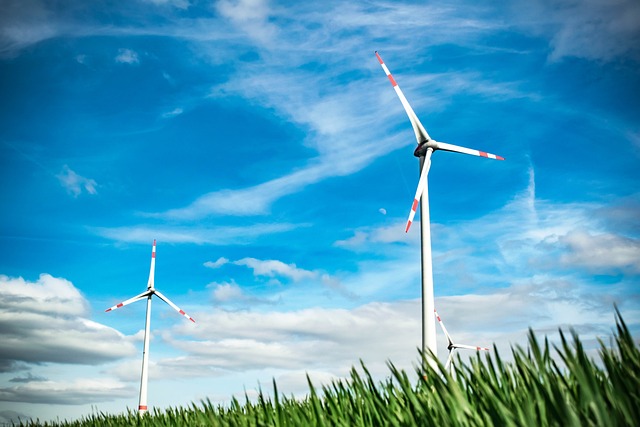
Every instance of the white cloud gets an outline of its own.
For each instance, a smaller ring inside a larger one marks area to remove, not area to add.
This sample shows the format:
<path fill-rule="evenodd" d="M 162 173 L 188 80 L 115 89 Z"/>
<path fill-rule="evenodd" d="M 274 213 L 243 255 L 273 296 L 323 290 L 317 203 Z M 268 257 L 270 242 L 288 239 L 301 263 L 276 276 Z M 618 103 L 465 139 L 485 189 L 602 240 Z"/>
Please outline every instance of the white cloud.
<path fill-rule="evenodd" d="M 139 64 L 139 59 L 138 55 L 134 50 L 122 48 L 118 50 L 118 54 L 114 60 L 119 63 L 130 64 Z"/>
<path fill-rule="evenodd" d="M 231 300 L 240 300 L 245 298 L 244 293 L 238 285 L 234 283 L 224 283 L 222 284 L 216 284 L 216 285 L 212 294 L 215 301 L 218 302 L 227 302 Z"/>
<path fill-rule="evenodd" d="M 178 107 L 177 107 L 172 110 L 173 111 L 166 112 L 162 114 L 162 118 L 172 118 L 180 115 L 184 112 L 182 108 Z"/>
<path fill-rule="evenodd" d="M 75 197 L 78 197 L 84 190 L 89 194 L 95 195 L 97 192 L 96 188 L 97 184 L 95 180 L 79 175 L 68 167 L 68 165 L 64 165 L 62 171 L 56 176 L 64 188 Z"/>
<path fill-rule="evenodd" d="M 558 245 L 564 246 L 568 251 L 560 257 L 560 263 L 566 266 L 576 266 L 583 267 L 594 273 L 606 273 L 613 270 L 626 271 L 635 274 L 640 274 L 640 240 L 620 236 L 607 233 L 593 235 L 584 230 L 574 230 L 558 238 Z"/>
<path fill-rule="evenodd" d="M 190 4 L 190 0 L 142 0 L 143 2 L 150 3 L 157 6 L 171 6 L 176 8 L 185 10 L 189 8 Z"/>
<path fill-rule="evenodd" d="M 220 257 L 214 262 L 208 261 L 204 263 L 205 267 L 214 269 L 219 268 L 222 266 L 226 265 L 230 261 L 228 259 L 224 257 Z"/>
<path fill-rule="evenodd" d="M 21 49 L 32 44 L 45 40 L 57 34 L 59 30 L 59 26 L 54 18 L 54 14 L 49 9 L 44 2 L 37 0 L 26 0 L 24 1 L 3 1 L 2 7 L 3 12 L 0 18 L 0 55 L 5 56 L 13 56 Z"/>
<path fill-rule="evenodd" d="M 411 244 L 415 244 L 415 236 L 405 233 L 405 220 L 394 220 L 391 224 L 377 227 L 364 227 L 357 229 L 354 233 L 353 237 L 335 242 L 335 246 L 353 250 L 364 250 L 373 251 L 378 247 L 383 248 L 385 244 L 396 243 Z"/>
<path fill-rule="evenodd" d="M 239 265 L 246 266 L 252 269 L 255 276 L 263 276 L 272 277 L 281 276 L 289 278 L 296 282 L 298 282 L 304 279 L 311 279 L 316 277 L 319 273 L 299 268 L 294 264 L 285 264 L 284 262 L 277 260 L 260 260 L 253 258 L 244 258 L 233 263 Z"/>
<path fill-rule="evenodd" d="M 417 349 L 420 344 L 420 300 L 369 303 L 352 309 L 313 308 L 286 312 L 274 311 L 261 312 L 216 310 L 198 314 L 202 327 L 190 333 L 198 340 L 189 341 L 172 339 L 173 334 L 182 334 L 183 326 L 178 326 L 164 338 L 189 354 L 188 359 L 205 360 L 213 367 L 232 370 L 281 369 L 288 371 L 321 369 L 333 375 L 341 375 L 360 359 L 379 367 L 382 373 L 387 359 L 408 370 L 417 359 Z M 557 327 L 573 327 L 581 334 L 590 348 L 598 347 L 595 338 L 610 336 L 614 325 L 613 303 L 617 301 L 627 322 L 636 326 L 640 321 L 637 303 L 620 296 L 615 286 L 608 290 L 613 296 L 606 298 L 592 298 L 601 289 L 582 283 L 561 282 L 543 277 L 536 277 L 528 281 L 486 293 L 436 298 L 436 307 L 445 320 L 450 333 L 458 342 L 491 347 L 495 342 L 505 360 L 510 360 L 509 347 L 514 344 L 525 344 L 529 326 L 542 335 L 549 335 L 552 342 L 558 342 Z M 446 358 L 446 341 L 442 333 L 437 330 L 441 360 Z"/>
<path fill-rule="evenodd" d="M 543 35 L 549 39 L 551 50 L 550 60 L 559 60 L 568 56 L 584 58 L 591 60 L 608 61 L 625 57 L 640 58 L 640 28 L 637 24 L 640 20 L 640 4 L 633 0 L 614 0 L 610 1 L 594 0 L 575 1 L 571 0 L 549 0 L 540 2 L 517 2 L 512 5 L 511 19 L 515 21 L 516 25 L 526 29 L 537 35 Z"/>
<path fill-rule="evenodd" d="M 216 10 L 224 17 L 231 20 L 236 26 L 238 30 L 246 34 L 255 42 L 261 44 L 267 44 L 275 39 L 279 28 L 269 22 L 271 12 L 266 0 L 221 0 L 216 3 Z"/>
<path fill-rule="evenodd" d="M 154 239 L 174 243 L 187 243 L 221 245 L 234 244 L 248 244 L 265 235 L 280 233 L 292 230 L 300 226 L 286 223 L 267 223 L 242 226 L 213 226 L 205 228 L 196 228 L 189 226 L 174 226 L 165 224 L 156 226 L 146 225 L 108 228 L 104 227 L 96 227 L 91 230 L 99 235 L 112 240 L 123 242 L 148 243 Z"/>
<path fill-rule="evenodd" d="M 36 282 L 30 282 L 20 278 L 11 278 L 0 274 L 0 338 L 3 343 L 0 353 L 0 365 L 11 368 L 11 362 L 23 362 L 33 364 L 48 362 L 78 364 L 98 364 L 130 355 L 134 350 L 132 344 L 126 340 L 124 336 L 115 330 L 88 319 L 88 303 L 76 288 L 69 281 L 42 274 Z"/>
<path fill-rule="evenodd" d="M 11 402 L 24 402 L 46 404 L 80 405 L 85 405 L 89 402 L 100 402 L 111 401 L 123 397 L 128 397 L 134 392 L 131 387 L 118 381 L 107 378 L 89 378 L 66 381 L 44 381 L 32 382 L 11 387 L 0 388 L 0 400 Z"/>

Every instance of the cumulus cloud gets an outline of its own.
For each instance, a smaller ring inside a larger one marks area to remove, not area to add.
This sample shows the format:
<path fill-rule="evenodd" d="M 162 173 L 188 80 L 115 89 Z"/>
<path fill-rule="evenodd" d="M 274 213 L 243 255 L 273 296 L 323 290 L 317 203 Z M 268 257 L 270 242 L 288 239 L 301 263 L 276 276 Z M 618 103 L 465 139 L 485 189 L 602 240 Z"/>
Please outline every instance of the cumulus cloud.
<path fill-rule="evenodd" d="M 84 405 L 88 402 L 100 402 L 111 401 L 121 397 L 128 397 L 134 392 L 133 388 L 118 381 L 107 378 L 95 378 L 91 379 L 80 379 L 69 381 L 47 381 L 31 382 L 11 387 L 0 388 L 0 401 L 17 402 L 24 402 L 46 404 Z"/>
<path fill-rule="evenodd" d="M 232 281 L 219 283 L 213 282 L 207 285 L 207 289 L 212 289 L 211 296 L 215 304 L 218 305 L 230 306 L 239 305 L 245 306 L 250 305 L 252 306 L 266 304 L 274 304 L 278 302 L 278 300 L 273 298 L 266 298 L 255 296 L 241 288 L 233 279 Z"/>
<path fill-rule="evenodd" d="M 139 64 L 139 59 L 138 55 L 134 50 L 122 48 L 118 50 L 118 54 L 114 60 L 119 63 L 130 64 Z"/>
<path fill-rule="evenodd" d="M 221 284 L 216 284 L 212 293 L 213 297 L 216 302 L 227 302 L 231 300 L 241 300 L 247 297 L 242 290 L 237 284 L 233 283 L 223 283 Z"/>
<path fill-rule="evenodd" d="M 275 277 L 283 277 L 298 282 L 304 279 L 313 279 L 320 276 L 319 272 L 307 270 L 298 267 L 293 263 L 288 264 L 278 260 L 264 260 L 248 257 L 233 261 L 229 261 L 227 258 L 221 257 L 214 262 L 210 261 L 204 263 L 205 267 L 216 269 L 230 263 L 235 265 L 244 266 L 253 270 L 254 276 Z"/>
<path fill-rule="evenodd" d="M 244 258 L 234 262 L 233 264 L 245 266 L 252 269 L 255 276 L 260 276 L 275 277 L 277 276 L 289 278 L 296 282 L 306 279 L 315 278 L 318 274 L 317 272 L 306 270 L 299 268 L 294 264 L 285 264 L 284 262 L 277 260 L 261 260 L 254 258 Z"/>
<path fill-rule="evenodd" d="M 417 349 L 420 345 L 421 304 L 419 299 L 384 303 L 378 302 L 365 304 L 352 309 L 312 308 L 287 312 L 273 311 L 260 312 L 219 310 L 198 314 L 202 324 L 213 326 L 199 328 L 191 333 L 197 340 L 176 340 L 171 337 L 183 327 L 177 327 L 164 338 L 188 354 L 187 358 L 204 361 L 217 368 L 237 371 L 257 369 L 318 370 L 341 376 L 360 359 L 379 367 L 382 374 L 386 360 L 409 369 L 418 360 Z M 637 301 L 621 298 L 592 298 L 599 290 L 592 286 L 541 277 L 535 277 L 527 281 L 486 293 L 436 298 L 436 307 L 445 321 L 450 334 L 458 342 L 490 347 L 496 343 L 502 356 L 508 361 L 510 345 L 524 344 L 529 326 L 542 335 L 549 335 L 552 342 L 558 342 L 557 327 L 574 328 L 594 350 L 597 346 L 596 338 L 610 336 L 614 325 L 613 303 L 617 303 L 629 324 L 636 325 L 640 322 Z M 446 339 L 438 329 L 439 357 L 444 360 L 447 356 Z M 615 294 L 615 285 L 610 291 Z"/>
<path fill-rule="evenodd" d="M 215 269 L 220 267 L 229 263 L 228 259 L 224 257 L 219 257 L 215 262 L 209 261 L 205 262 L 204 265 L 205 267 Z"/>
<path fill-rule="evenodd" d="M 8 381 L 15 383 L 26 383 L 36 381 L 47 381 L 47 378 L 39 376 L 36 376 L 29 372 L 26 377 L 15 377 Z"/>
<path fill-rule="evenodd" d="M 95 180 L 84 177 L 71 170 L 68 165 L 64 165 L 62 171 L 56 176 L 62 185 L 67 191 L 67 192 L 75 197 L 77 197 L 85 191 L 89 194 L 95 195 L 97 192 L 96 188 L 97 184 Z"/>
<path fill-rule="evenodd" d="M 88 319 L 88 303 L 73 284 L 66 280 L 42 274 L 36 282 L 30 282 L 20 278 L 12 278 L 0 274 L 0 340 L 4 343 L 0 349 L 0 360 L 6 368 L 18 368 L 15 363 L 38 364 L 46 362 L 93 365 L 115 360 L 134 353 L 133 345 L 121 334 L 113 329 Z"/>
<path fill-rule="evenodd" d="M 294 263 L 288 264 L 278 260 L 261 260 L 254 258 L 247 257 L 236 261 L 231 261 L 221 256 L 216 262 L 206 261 L 204 265 L 210 268 L 217 268 L 230 263 L 235 265 L 244 266 L 253 270 L 253 275 L 257 277 L 268 277 L 276 280 L 283 278 L 297 282 L 305 280 L 319 283 L 327 289 L 348 299 L 358 299 L 357 294 L 349 290 L 338 278 L 316 270 L 308 270 L 297 267 Z M 215 283 L 208 286 L 214 288 L 213 297 L 214 301 L 221 303 L 233 301 L 234 302 L 259 303 L 275 303 L 273 299 L 256 298 L 245 294 L 243 290 L 235 283 L 227 283 L 219 284 Z"/>
<path fill-rule="evenodd" d="M 627 271 L 633 274 L 640 274 L 640 240 L 607 233 L 594 235 L 584 230 L 574 230 L 559 238 L 557 243 L 567 249 L 559 260 L 562 265 L 583 267 L 594 273 L 606 273 L 614 271 Z"/>

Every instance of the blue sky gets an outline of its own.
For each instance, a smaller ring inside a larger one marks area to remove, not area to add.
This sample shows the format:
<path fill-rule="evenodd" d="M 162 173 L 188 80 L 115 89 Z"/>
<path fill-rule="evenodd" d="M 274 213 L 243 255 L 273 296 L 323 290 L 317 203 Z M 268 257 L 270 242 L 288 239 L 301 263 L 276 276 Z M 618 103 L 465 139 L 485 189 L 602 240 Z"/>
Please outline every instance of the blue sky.
<path fill-rule="evenodd" d="M 54 2 L 1 0 L 0 21 L 0 149 L 3 208 L 0 212 L 0 421 L 20 418 L 75 418 L 97 410 L 117 413 L 137 406 L 144 308 L 141 302 L 107 314 L 104 309 L 145 290 L 153 238 L 158 240 L 155 286 L 198 321 L 194 326 L 157 299 L 153 304 L 149 405 L 161 408 L 205 399 L 224 402 L 277 380 L 282 392 L 305 393 L 307 372 L 318 383 L 342 376 L 360 359 L 380 378 L 387 373 L 386 360 L 411 370 L 420 344 L 420 266 L 419 227 L 403 232 L 418 177 L 412 128 L 373 51 L 378 50 L 433 139 L 492 152 L 507 158 L 502 162 L 436 151 L 429 177 L 436 305 L 451 334 L 461 342 L 508 349 L 526 341 L 527 327 L 554 338 L 558 327 L 574 327 L 594 350 L 597 337 L 608 337 L 614 324 L 614 303 L 637 334 L 640 323 L 640 226 L 639 160 L 640 156 L 640 5 L 633 0 L 529 1 L 511 0 L 499 6 L 466 1 L 428 2 L 321 2 L 142 0 L 126 2 Z M 444 337 L 439 332 L 440 358 L 445 359 Z"/>

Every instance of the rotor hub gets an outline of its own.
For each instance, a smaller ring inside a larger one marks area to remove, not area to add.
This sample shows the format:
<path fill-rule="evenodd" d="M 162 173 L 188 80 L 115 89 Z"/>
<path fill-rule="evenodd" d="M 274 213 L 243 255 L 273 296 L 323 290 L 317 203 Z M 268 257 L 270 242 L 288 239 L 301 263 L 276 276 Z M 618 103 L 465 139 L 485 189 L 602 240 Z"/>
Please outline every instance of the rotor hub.
<path fill-rule="evenodd" d="M 414 151 L 414 156 L 419 158 L 420 157 L 424 157 L 426 154 L 427 149 L 430 148 L 435 151 L 437 149 L 437 145 L 436 141 L 432 140 L 428 140 L 420 143 L 419 144 Z"/>

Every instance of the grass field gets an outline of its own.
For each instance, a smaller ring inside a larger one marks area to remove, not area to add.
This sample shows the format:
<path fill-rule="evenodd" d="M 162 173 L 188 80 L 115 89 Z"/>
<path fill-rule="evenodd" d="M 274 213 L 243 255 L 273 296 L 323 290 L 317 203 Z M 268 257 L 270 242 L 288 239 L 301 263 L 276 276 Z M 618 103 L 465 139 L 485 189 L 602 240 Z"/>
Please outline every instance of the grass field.
<path fill-rule="evenodd" d="M 225 408 L 207 401 L 187 408 L 173 408 L 140 416 L 133 412 L 126 415 L 95 414 L 78 421 L 55 423 L 29 423 L 23 425 L 69 426 L 380 426 L 627 426 L 640 426 L 640 352 L 623 320 L 618 313 L 617 330 L 610 344 L 600 343 L 599 357 L 593 360 L 588 357 L 578 336 L 561 334 L 561 345 L 551 347 L 545 338 L 541 343 L 530 331 L 528 348 L 512 348 L 514 362 L 504 363 L 496 351 L 482 358 L 478 356 L 465 366 L 459 362 L 456 368 L 455 379 L 430 368 L 410 375 L 389 364 L 390 376 L 384 381 L 375 383 L 365 366 L 352 370 L 350 378 L 317 389 L 310 383 L 308 396 L 303 399 L 281 396 L 274 381 L 273 399 L 261 393 L 256 401 L 239 402 L 235 399 Z M 552 358 L 553 353 L 560 357 Z"/>

